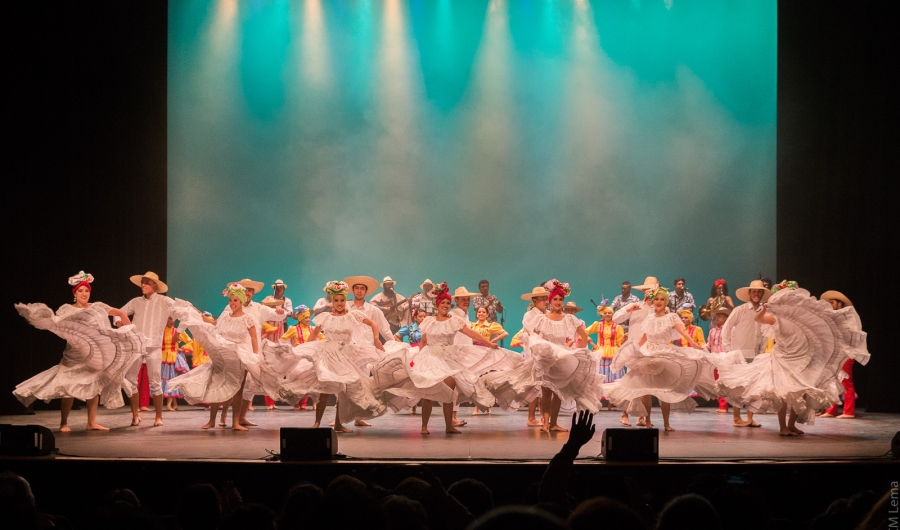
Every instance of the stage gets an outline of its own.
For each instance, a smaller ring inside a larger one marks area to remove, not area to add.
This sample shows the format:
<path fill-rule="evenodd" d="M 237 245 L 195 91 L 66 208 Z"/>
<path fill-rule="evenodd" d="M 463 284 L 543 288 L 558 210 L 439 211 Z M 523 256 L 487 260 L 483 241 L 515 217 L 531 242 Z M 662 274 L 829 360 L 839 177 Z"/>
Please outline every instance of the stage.
<path fill-rule="evenodd" d="M 71 433 L 58 433 L 59 412 L 43 411 L 27 416 L 0 416 L 0 423 L 44 425 L 54 432 L 59 453 L 55 458 L 197 460 L 259 460 L 270 456 L 269 451 L 278 452 L 279 427 L 310 427 L 315 418 L 313 410 L 295 411 L 286 406 L 270 411 L 259 405 L 248 417 L 258 425 L 247 432 L 234 432 L 229 428 L 218 427 L 205 431 L 199 427 L 208 420 L 208 413 L 201 408 L 182 406 L 178 412 L 164 411 L 164 426 L 153 428 L 153 412 L 142 412 L 142 425 L 130 427 L 130 411 L 124 408 L 113 411 L 99 410 L 99 423 L 112 429 L 109 433 L 84 431 L 86 410 L 73 411 L 70 418 Z M 660 462 L 767 462 L 832 461 L 877 459 L 889 452 L 891 439 L 900 427 L 900 414 L 862 414 L 856 419 L 819 418 L 813 426 L 800 425 L 807 434 L 796 437 L 778 436 L 776 415 L 756 415 L 761 428 L 733 428 L 731 413 L 717 413 L 716 409 L 702 407 L 692 414 L 672 414 L 673 433 L 660 430 Z M 443 433 L 443 419 L 436 408 L 429 425 L 431 435 L 419 434 L 421 415 L 389 413 L 373 420 L 371 427 L 354 427 L 354 433 L 339 434 L 338 451 L 352 461 L 422 461 L 494 462 L 548 461 L 567 439 L 567 433 L 541 433 L 537 427 L 526 427 L 526 412 L 511 413 L 494 410 L 491 415 L 472 415 L 472 408 L 462 407 L 458 417 L 468 422 L 459 435 Z M 619 412 L 605 410 L 594 416 L 597 434 L 580 452 L 581 463 L 604 463 L 594 459 L 600 452 L 600 432 L 606 428 L 619 428 Z M 325 415 L 325 422 L 333 420 L 334 409 L 329 407 Z M 656 427 L 663 426 L 659 411 L 654 409 Z M 567 417 L 560 425 L 567 426 L 570 422 Z"/>

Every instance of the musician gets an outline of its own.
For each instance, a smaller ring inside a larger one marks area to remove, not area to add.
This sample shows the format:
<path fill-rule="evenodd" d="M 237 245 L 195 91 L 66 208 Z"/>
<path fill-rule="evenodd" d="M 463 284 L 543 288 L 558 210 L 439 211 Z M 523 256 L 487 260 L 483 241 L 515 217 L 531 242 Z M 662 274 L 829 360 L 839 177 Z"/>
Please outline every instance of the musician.
<path fill-rule="evenodd" d="M 473 298 L 473 306 L 476 311 L 481 307 L 485 307 L 488 312 L 488 322 L 492 323 L 497 322 L 497 313 L 503 313 L 504 309 L 497 297 L 489 293 L 489 281 L 485 279 L 479 282 L 479 289 L 480 295 Z"/>
<path fill-rule="evenodd" d="M 694 306 L 694 299 L 691 293 L 685 289 L 685 278 L 676 278 L 674 282 L 674 290 L 670 293 L 668 305 L 668 311 L 671 313 L 675 313 L 689 306 L 692 310 Z"/>
<path fill-rule="evenodd" d="M 396 283 L 390 276 L 385 276 L 381 284 L 383 291 L 372 298 L 370 303 L 378 307 L 383 312 L 385 317 L 389 324 L 392 334 L 396 334 L 399 330 L 404 322 L 404 316 L 407 312 L 406 302 L 407 298 L 394 291 L 394 287 Z"/>
<path fill-rule="evenodd" d="M 722 307 L 730 309 L 734 309 L 734 304 L 733 300 L 729 295 L 729 289 L 727 283 L 724 279 L 717 279 L 714 283 L 711 289 L 711 293 L 706 305 L 709 310 L 713 310 Z"/>
<path fill-rule="evenodd" d="M 421 292 L 411 295 L 409 304 L 413 310 L 424 313 L 427 316 L 431 316 L 435 314 L 436 308 L 434 301 L 434 296 L 431 291 L 434 289 L 434 284 L 430 279 L 426 279 L 420 286 Z"/>
<path fill-rule="evenodd" d="M 621 294 L 615 297 L 610 307 L 612 308 L 614 313 L 618 312 L 622 308 L 634 303 L 638 303 L 642 300 L 630 292 L 633 284 L 629 281 L 624 281 L 621 286 Z M 630 317 L 621 322 L 617 322 L 623 327 L 624 332 L 627 333 L 630 323 Z"/>

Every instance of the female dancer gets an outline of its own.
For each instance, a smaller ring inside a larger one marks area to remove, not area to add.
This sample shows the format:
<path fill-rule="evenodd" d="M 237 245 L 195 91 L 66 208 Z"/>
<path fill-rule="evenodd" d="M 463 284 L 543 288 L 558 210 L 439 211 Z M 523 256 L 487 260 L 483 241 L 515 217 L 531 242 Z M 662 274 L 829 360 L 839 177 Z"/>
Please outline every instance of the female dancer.
<path fill-rule="evenodd" d="M 281 336 L 281 340 L 290 342 L 293 347 L 306 342 L 310 339 L 312 329 L 310 324 L 311 312 L 307 306 L 302 304 L 297 307 L 294 316 L 298 321 L 296 325 L 291 327 Z M 293 410 L 306 410 L 308 406 L 309 397 L 304 397 L 293 406 Z M 324 334 L 319 333 L 318 340 L 325 340 Z M 273 398 L 266 396 L 267 402 Z"/>
<path fill-rule="evenodd" d="M 60 432 L 72 432 L 67 421 L 75 398 L 84 400 L 87 405 L 87 430 L 108 431 L 109 429 L 97 423 L 97 410 L 100 403 L 109 409 L 123 406 L 122 389 L 130 395 L 135 391 L 123 378 L 132 363 L 144 350 L 140 335 L 136 332 L 124 312 L 100 302 L 89 303 L 94 277 L 81 271 L 67 280 L 75 297 L 74 303 L 61 305 L 56 314 L 44 304 L 16 304 L 17 311 L 36 328 L 48 330 L 68 341 L 60 364 L 40 373 L 18 385 L 12 393 L 27 407 L 37 398 L 47 402 L 53 399 L 61 398 L 61 411 Z M 124 326 L 117 329 L 110 327 L 109 316 L 117 316 L 122 319 Z"/>
<path fill-rule="evenodd" d="M 422 337 L 422 333 L 419 327 L 426 317 L 426 313 L 422 310 L 418 309 L 413 309 L 412 313 L 413 319 L 412 323 L 402 326 L 397 332 L 394 337 L 396 341 L 403 342 L 404 337 L 408 340 L 410 347 L 418 348 L 420 342 Z M 416 416 L 418 401 L 410 407 L 410 414 Z"/>
<path fill-rule="evenodd" d="M 795 436 L 804 434 L 795 423 L 814 423 L 815 411 L 835 401 L 841 389 L 839 373 L 841 365 L 848 357 L 854 357 L 858 354 L 859 336 L 847 332 L 842 316 L 832 310 L 830 304 L 814 298 L 794 282 L 786 281 L 772 287 L 776 291 L 755 315 L 756 321 L 763 325 L 763 334 L 775 339 L 771 355 L 759 355 L 750 364 L 723 364 L 719 366 L 718 391 L 733 404 L 738 404 L 756 412 L 777 411 L 781 436 Z"/>
<path fill-rule="evenodd" d="M 619 350 L 613 360 L 611 369 L 618 370 L 627 365 L 628 371 L 621 379 L 605 386 L 604 391 L 608 399 L 631 414 L 642 416 L 646 427 L 652 427 L 650 416 L 653 395 L 659 399 L 666 431 L 674 431 L 669 422 L 669 414 L 672 403 L 681 410 L 690 411 L 697 406 L 690 396 L 694 388 L 706 397 L 714 396 L 714 380 L 712 367 L 705 359 L 705 354 L 700 351 L 700 346 L 686 333 L 682 322 L 678 315 L 668 312 L 668 291 L 658 285 L 647 293 L 653 304 L 653 314 L 643 320 L 640 331 Z M 692 347 L 686 348 L 671 345 L 671 341 L 679 336 Z"/>
<path fill-rule="evenodd" d="M 174 322 L 170 316 L 164 330 L 161 350 L 162 354 L 161 361 L 161 381 L 163 398 L 167 400 L 166 406 L 166 410 L 171 411 L 178 411 L 177 399 L 185 397 L 179 390 L 170 390 L 168 387 L 168 382 L 178 375 L 189 372 L 189 368 L 186 363 L 184 355 L 178 348 L 178 334 L 174 327 Z"/>
<path fill-rule="evenodd" d="M 599 366 L 599 372 L 603 378 L 603 383 L 610 383 L 619 379 L 625 375 L 624 368 L 614 372 L 610 368 L 614 355 L 622 345 L 625 336 L 623 327 L 613 322 L 614 310 L 602 303 L 598 308 L 598 315 L 602 317 L 601 321 L 595 322 L 584 331 L 589 335 L 597 332 L 597 339 L 595 351 L 600 353 Z M 619 422 L 625 425 L 630 425 L 627 413 L 624 409 Z M 615 406 L 607 400 L 609 410 L 616 410 Z"/>
<path fill-rule="evenodd" d="M 464 319 L 449 315 L 453 301 L 445 282 L 432 290 L 438 314 L 424 319 L 421 326 L 423 334 L 417 354 L 409 351 L 403 356 L 405 375 L 397 371 L 398 357 L 389 357 L 373 368 L 373 378 L 378 384 L 379 390 L 392 395 L 415 399 L 422 398 L 422 434 L 429 434 L 428 425 L 434 401 L 442 403 L 446 433 L 460 433 L 453 421 L 454 390 L 458 391 L 458 402 L 468 401 L 481 408 L 488 408 L 494 404 L 494 396 L 485 388 L 484 382 L 466 366 L 482 366 L 482 361 L 491 355 L 484 347 L 453 344 L 454 338 L 458 332 L 474 340 L 483 340 L 482 336 L 472 330 Z M 488 348 L 497 349 L 497 345 L 493 342 Z"/>
<path fill-rule="evenodd" d="M 286 345 L 264 344 L 261 362 L 262 383 L 270 397 L 274 393 L 283 399 L 296 399 L 308 395 L 319 395 L 313 428 L 319 427 L 330 395 L 335 395 L 337 399 L 334 428 L 335 432 L 351 432 L 343 423 L 372 418 L 383 414 L 388 407 L 373 394 L 369 377 L 369 367 L 380 360 L 385 350 L 378 339 L 379 331 L 377 324 L 359 310 L 348 311 L 347 297 L 351 287 L 342 281 L 329 281 L 323 289 L 332 298 L 333 310 L 316 315 L 308 341 L 293 348 L 292 353 L 285 351 Z M 362 335 L 361 328 L 366 329 L 374 344 L 361 344 L 352 342 L 353 334 Z M 323 332 L 326 336 L 324 341 L 316 340 Z"/>
<path fill-rule="evenodd" d="M 258 362 L 256 354 L 259 350 L 256 318 L 243 311 L 247 296 L 245 288 L 239 283 L 229 284 L 222 293 L 228 300 L 228 308 L 213 325 L 211 317 L 205 317 L 186 302 L 179 300 L 173 310 L 183 327 L 187 328 L 195 340 L 202 342 L 211 361 L 187 373 L 171 379 L 168 384 L 171 391 L 180 389 L 188 403 L 211 403 L 209 421 L 201 427 L 208 430 L 215 425 L 217 412 L 220 405 L 225 409 L 232 405 L 232 431 L 248 431 L 240 422 L 240 408 L 242 404 L 242 394 L 248 369 L 258 372 Z"/>

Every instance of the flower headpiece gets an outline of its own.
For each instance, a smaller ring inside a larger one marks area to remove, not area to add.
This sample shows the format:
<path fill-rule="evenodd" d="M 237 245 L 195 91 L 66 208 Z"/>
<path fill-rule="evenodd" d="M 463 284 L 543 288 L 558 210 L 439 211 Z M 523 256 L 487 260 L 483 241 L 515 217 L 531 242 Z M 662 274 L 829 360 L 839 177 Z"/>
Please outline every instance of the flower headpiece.
<path fill-rule="evenodd" d="M 719 279 L 714 282 L 714 287 L 717 288 L 726 284 L 726 281 L 723 279 Z"/>
<path fill-rule="evenodd" d="M 560 283 L 557 279 L 553 279 L 544 284 L 544 286 L 549 292 L 548 299 L 552 300 L 556 295 L 560 295 L 564 298 L 571 294 L 571 289 L 569 283 Z"/>
<path fill-rule="evenodd" d="M 604 298 L 601 302 L 597 307 L 597 312 L 598 316 L 602 316 L 603 312 L 607 309 L 609 302 L 609 300 Z"/>
<path fill-rule="evenodd" d="M 645 296 L 645 300 L 652 300 L 658 294 L 663 294 L 668 299 L 668 289 L 661 286 L 657 283 L 655 286 L 647 290 L 647 292 Z"/>
<path fill-rule="evenodd" d="M 432 296 L 435 298 L 435 305 L 439 305 L 442 299 L 452 300 L 447 283 L 443 281 L 441 284 L 434 287 L 431 291 Z"/>
<path fill-rule="evenodd" d="M 785 289 L 794 290 L 799 288 L 798 282 L 794 281 L 783 280 L 781 283 L 773 285 L 772 292 L 777 292 Z"/>
<path fill-rule="evenodd" d="M 323 290 L 332 296 L 338 295 L 342 295 L 347 296 L 351 288 L 343 281 L 337 280 L 327 282 Z"/>
<path fill-rule="evenodd" d="M 298 320 L 306 317 L 311 315 L 310 309 L 306 305 L 300 304 L 302 305 L 297 306 L 295 313 Z"/>
<path fill-rule="evenodd" d="M 222 292 L 223 297 L 227 297 L 234 296 L 240 300 L 242 304 L 246 304 L 246 290 L 241 284 L 237 283 L 232 283 L 227 286 Z"/>
<path fill-rule="evenodd" d="M 90 285 L 94 280 L 94 278 L 90 273 L 86 273 L 82 270 L 77 274 L 73 276 L 68 279 L 68 283 L 72 286 L 72 290 L 73 294 L 83 285 L 87 286 L 88 290 L 91 291 L 92 289 Z"/>

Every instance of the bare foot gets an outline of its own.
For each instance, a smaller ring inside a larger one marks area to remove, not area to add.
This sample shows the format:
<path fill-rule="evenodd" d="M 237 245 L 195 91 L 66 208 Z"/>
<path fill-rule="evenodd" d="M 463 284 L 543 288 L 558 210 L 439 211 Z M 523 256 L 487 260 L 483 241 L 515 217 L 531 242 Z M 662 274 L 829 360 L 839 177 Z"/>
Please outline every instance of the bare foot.
<path fill-rule="evenodd" d="M 241 425 L 247 427 L 253 427 L 258 426 L 257 424 L 246 419 L 239 421 L 240 426 Z"/>
<path fill-rule="evenodd" d="M 212 421 L 203 425 L 201 428 L 205 430 L 212 428 L 214 426 L 214 422 Z"/>
<path fill-rule="evenodd" d="M 156 418 L 154 422 L 154 426 L 163 426 L 163 422 L 161 418 Z"/>
<path fill-rule="evenodd" d="M 233 424 L 232 428 L 234 432 L 235 431 L 250 431 L 247 428 L 239 424 Z"/>
<path fill-rule="evenodd" d="M 473 407 L 473 411 L 472 414 L 473 416 L 478 415 L 479 415 L 479 411 L 478 407 Z"/>
<path fill-rule="evenodd" d="M 609 406 L 608 409 L 610 411 L 616 411 L 617 409 L 617 408 L 613 406 Z"/>
<path fill-rule="evenodd" d="M 655 426 L 651 423 L 648 423 L 644 426 L 649 429 L 649 428 L 653 428 Z"/>
<path fill-rule="evenodd" d="M 639 417 L 636 423 L 636 426 L 645 426 L 646 422 L 644 417 Z"/>
<path fill-rule="evenodd" d="M 627 416 L 622 416 L 620 419 L 620 423 L 627 426 L 631 426 L 631 424 Z"/>
<path fill-rule="evenodd" d="M 468 423 L 464 420 L 453 419 L 453 426 L 456 427 L 463 426 L 467 424 Z"/>
<path fill-rule="evenodd" d="M 536 426 L 542 426 L 541 422 L 533 418 L 531 418 L 527 420 L 527 426 L 531 427 Z"/>
<path fill-rule="evenodd" d="M 224 421 L 220 421 L 218 425 L 221 427 L 225 427 L 227 426 L 227 422 L 223 420 Z"/>
<path fill-rule="evenodd" d="M 69 433 L 71 432 L 71 428 L 66 425 L 61 425 L 59 431 L 59 432 L 64 433 Z"/>
<path fill-rule="evenodd" d="M 430 434 L 430 433 L 426 426 L 422 426 L 421 430 L 421 434 Z"/>
<path fill-rule="evenodd" d="M 272 405 L 267 407 L 267 410 L 277 410 L 277 407 L 274 405 Z"/>
<path fill-rule="evenodd" d="M 132 423 L 131 421 L 131 426 L 136 426 L 140 424 L 142 420 L 141 419 L 139 416 L 133 416 Z"/>
<path fill-rule="evenodd" d="M 329 422 L 329 426 L 333 427 L 335 426 L 335 422 L 333 420 L 330 424 Z"/>
<path fill-rule="evenodd" d="M 568 432 L 568 429 L 562 428 L 561 426 L 557 425 L 552 425 L 554 426 L 550 426 L 549 430 L 552 432 Z"/>
<path fill-rule="evenodd" d="M 249 405 L 247 410 L 249 411 L 253 411 L 255 410 L 253 406 L 251 405 L 253 404 Z"/>
<path fill-rule="evenodd" d="M 834 417 L 834 415 L 826 412 L 827 413 L 822 413 L 819 417 L 827 418 L 830 417 Z"/>
<path fill-rule="evenodd" d="M 153 410 L 152 408 L 145 406 L 141 406 L 140 408 L 139 406 L 139 411 L 141 411 L 148 412 Z"/>
<path fill-rule="evenodd" d="M 489 407 L 486 412 L 487 415 L 491 415 L 491 410 Z"/>
<path fill-rule="evenodd" d="M 545 432 L 549 433 L 549 429 L 547 427 L 541 426 L 540 431 L 541 432 Z"/>
<path fill-rule="evenodd" d="M 850 419 L 855 418 L 855 415 L 852 415 L 842 414 L 836 417 L 839 419 Z"/>
<path fill-rule="evenodd" d="M 314 422 L 313 426 L 311 427 L 314 428 L 319 428 L 320 424 L 319 422 Z"/>
<path fill-rule="evenodd" d="M 797 435 L 801 435 L 805 434 L 804 431 L 803 431 L 798 428 L 794 426 L 792 426 L 788 427 L 789 430 Z"/>
<path fill-rule="evenodd" d="M 416 415 L 417 413 L 416 407 L 415 406 L 411 408 L 411 410 L 410 414 L 412 415 Z"/>
<path fill-rule="evenodd" d="M 462 432 L 454 427 L 448 427 L 445 431 L 446 433 L 451 434 L 458 434 Z"/>
<path fill-rule="evenodd" d="M 363 427 L 371 426 L 371 424 L 365 421 L 361 420 L 357 420 L 354 422 L 354 426 Z"/>
<path fill-rule="evenodd" d="M 93 424 L 88 424 L 86 430 L 89 431 L 109 431 L 110 429 L 101 425 L 95 423 Z"/>
<path fill-rule="evenodd" d="M 752 428 L 758 428 L 762 425 L 754 421 L 748 421 L 746 425 Z"/>
<path fill-rule="evenodd" d="M 786 427 L 781 429 L 780 428 L 779 435 L 782 436 L 797 436 L 797 434 L 790 430 L 790 429 Z"/>
<path fill-rule="evenodd" d="M 717 409 L 717 413 L 727 413 L 727 409 Z"/>
<path fill-rule="evenodd" d="M 732 425 L 734 426 L 732 427 L 746 427 L 751 424 L 750 423 L 746 421 L 742 420 L 734 420 Z"/>
<path fill-rule="evenodd" d="M 664 428 L 664 430 L 668 432 L 675 431 L 675 429 L 669 425 L 665 425 Z"/>
<path fill-rule="evenodd" d="M 178 410 L 170 405 L 168 405 L 165 410 L 173 412 Z"/>
<path fill-rule="evenodd" d="M 353 432 L 352 430 L 342 425 L 338 425 L 334 427 L 334 431 L 340 433 L 349 433 Z"/>

